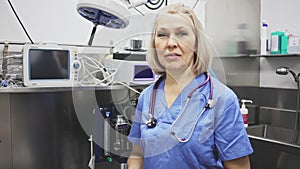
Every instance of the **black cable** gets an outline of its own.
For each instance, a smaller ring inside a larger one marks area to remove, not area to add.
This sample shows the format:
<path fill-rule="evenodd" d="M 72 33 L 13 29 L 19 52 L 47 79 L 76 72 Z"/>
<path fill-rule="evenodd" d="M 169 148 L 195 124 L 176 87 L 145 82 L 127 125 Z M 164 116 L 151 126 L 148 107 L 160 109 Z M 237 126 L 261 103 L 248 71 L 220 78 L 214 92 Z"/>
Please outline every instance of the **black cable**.
<path fill-rule="evenodd" d="M 299 110 L 300 94 L 300 88 L 299 81 L 297 83 L 297 97 L 296 112 L 295 122 L 294 129 L 295 134 L 294 132 L 294 134 L 293 143 L 296 144 L 297 144 L 298 137 L 299 133 L 299 112 L 300 114 Z M 299 79 L 299 77 L 297 78 Z"/>
<path fill-rule="evenodd" d="M 8 2 L 15 15 L 22 27 L 27 36 L 32 44 L 34 44 L 34 42 L 33 42 L 25 28 L 17 14 L 13 6 L 10 1 L 11 0 L 8 0 Z"/>
<path fill-rule="evenodd" d="M 193 6 L 192 9 L 194 9 L 198 3 L 200 1 L 198 0 L 197 0 Z"/>
<path fill-rule="evenodd" d="M 159 1 L 161 0 L 157 1 L 156 3 L 150 1 L 149 3 L 153 5 L 156 5 L 160 2 L 159 6 L 155 7 L 152 7 L 148 5 L 148 3 L 145 4 L 146 7 L 151 10 L 155 10 L 159 9 L 162 5 L 164 1 L 166 1 L 166 6 L 167 4 L 167 0 L 166 0 Z"/>
<path fill-rule="evenodd" d="M 133 7 L 135 10 L 143 16 L 145 16 L 144 13 L 143 13 L 135 7 Z"/>
<path fill-rule="evenodd" d="M 162 0 L 158 7 L 150 7 L 147 2 L 145 5 L 148 9 L 155 10 L 159 9 L 162 5 L 164 1 L 165 1 L 165 6 L 169 5 L 168 4 L 168 0 L 163 0 Z M 192 9 L 194 9 L 197 5 L 199 2 L 199 0 L 196 0 L 196 1 L 193 6 Z M 161 1 L 154 2 L 150 2 L 152 1 L 148 2 L 152 5 L 156 5 Z"/>
<path fill-rule="evenodd" d="M 148 2 L 152 5 L 156 5 L 161 1 L 154 2 L 152 1 Z"/>

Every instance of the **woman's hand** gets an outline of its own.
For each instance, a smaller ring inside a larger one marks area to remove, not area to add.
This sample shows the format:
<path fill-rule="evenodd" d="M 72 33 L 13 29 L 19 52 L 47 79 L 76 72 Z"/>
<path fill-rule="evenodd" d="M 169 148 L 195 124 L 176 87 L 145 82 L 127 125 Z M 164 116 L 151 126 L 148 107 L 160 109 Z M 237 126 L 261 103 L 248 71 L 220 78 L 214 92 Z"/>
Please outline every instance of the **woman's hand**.
<path fill-rule="evenodd" d="M 223 162 L 224 168 L 227 169 L 249 169 L 251 168 L 250 165 L 249 157 L 247 156 L 243 157 L 237 159 L 226 161 Z"/>
<path fill-rule="evenodd" d="M 127 161 L 128 169 L 142 169 L 143 167 L 143 160 L 144 162 L 143 154 L 140 147 L 136 145 L 134 145 L 133 150 Z"/>

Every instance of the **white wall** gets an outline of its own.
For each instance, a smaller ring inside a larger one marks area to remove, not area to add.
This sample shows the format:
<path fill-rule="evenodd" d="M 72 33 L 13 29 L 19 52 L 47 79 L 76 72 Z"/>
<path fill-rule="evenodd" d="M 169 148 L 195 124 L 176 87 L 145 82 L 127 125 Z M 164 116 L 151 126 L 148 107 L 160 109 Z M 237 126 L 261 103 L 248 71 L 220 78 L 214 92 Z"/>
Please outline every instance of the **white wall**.
<path fill-rule="evenodd" d="M 237 54 L 237 43 L 241 38 L 241 32 L 238 31 L 238 25 L 245 23 L 247 24 L 247 28 L 244 32 L 245 39 L 248 43 L 248 50 L 259 50 L 259 33 L 260 11 L 260 0 L 208 0 L 206 7 L 206 15 L 205 13 L 206 21 L 206 26 L 208 34 L 210 35 L 220 56 L 232 56 Z"/>
<path fill-rule="evenodd" d="M 76 11 L 76 4 L 77 0 L 62 0 L 64 1 L 56 0 L 42 0 L 38 1 L 34 0 L 11 0 L 12 4 L 14 5 L 15 9 L 28 32 L 32 39 L 36 43 L 40 42 L 55 43 L 80 44 L 84 44 L 87 38 L 89 31 L 89 26 L 90 24 L 79 16 Z M 17 20 L 14 15 L 7 1 L 2 1 L 0 5 L 1 28 L 0 35 L 0 42 L 5 40 L 9 41 L 26 42 L 30 42 L 26 36 Z"/>
<path fill-rule="evenodd" d="M 300 34 L 300 19 L 299 21 L 300 13 L 299 7 L 300 5 L 300 1 L 298 0 L 261 0 L 262 9 L 261 10 L 261 18 L 262 20 L 266 20 L 269 24 L 270 32 L 275 31 L 278 29 L 284 31 L 286 30 L 290 32 Z"/>

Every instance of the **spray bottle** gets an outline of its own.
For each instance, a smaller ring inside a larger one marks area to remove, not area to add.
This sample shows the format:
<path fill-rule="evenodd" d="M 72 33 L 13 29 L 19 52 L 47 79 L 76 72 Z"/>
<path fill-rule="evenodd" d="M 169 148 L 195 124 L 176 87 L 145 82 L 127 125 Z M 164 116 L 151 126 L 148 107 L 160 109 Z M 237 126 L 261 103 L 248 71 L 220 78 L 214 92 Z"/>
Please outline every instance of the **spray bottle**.
<path fill-rule="evenodd" d="M 244 127 L 248 127 L 248 109 L 246 107 L 245 103 L 253 103 L 252 100 L 248 100 L 242 99 L 241 101 L 242 103 L 242 107 L 241 105 L 240 111 L 241 111 L 244 123 Z"/>
<path fill-rule="evenodd" d="M 268 25 L 266 21 L 264 20 L 262 21 L 261 30 L 261 35 L 260 33 L 261 37 L 260 36 L 261 43 L 260 41 L 261 49 L 261 55 L 267 55 L 269 51 L 269 38 Z"/>

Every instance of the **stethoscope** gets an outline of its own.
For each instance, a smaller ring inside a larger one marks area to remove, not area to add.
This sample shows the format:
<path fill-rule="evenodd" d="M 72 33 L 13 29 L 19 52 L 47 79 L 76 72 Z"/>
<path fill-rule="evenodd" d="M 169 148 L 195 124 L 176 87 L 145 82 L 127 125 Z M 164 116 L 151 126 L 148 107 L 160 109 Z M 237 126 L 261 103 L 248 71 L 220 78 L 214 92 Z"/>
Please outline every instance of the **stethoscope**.
<path fill-rule="evenodd" d="M 169 130 L 170 130 L 171 135 L 173 135 L 177 140 L 181 142 L 185 142 L 189 141 L 192 135 L 197 123 L 204 112 L 208 109 L 214 108 L 215 102 L 213 99 L 213 87 L 210 75 L 206 74 L 207 77 L 205 81 L 192 90 L 190 92 L 185 103 L 178 116 L 171 126 Z M 189 137 L 187 138 L 179 138 L 173 130 L 174 125 L 175 125 L 182 115 L 186 109 L 191 99 L 194 92 L 200 88 L 206 85 L 208 82 L 210 85 L 209 99 L 208 100 L 203 109 L 200 113 L 196 120 L 196 121 L 193 126 L 192 131 Z M 161 76 L 155 83 L 150 97 L 150 101 L 149 118 L 145 123 L 148 128 L 155 128 L 157 124 L 157 120 L 154 116 L 154 107 L 156 95 L 156 90 L 157 90 L 160 83 L 164 78 L 165 80 L 165 76 Z"/>

